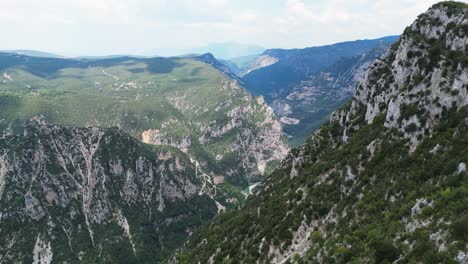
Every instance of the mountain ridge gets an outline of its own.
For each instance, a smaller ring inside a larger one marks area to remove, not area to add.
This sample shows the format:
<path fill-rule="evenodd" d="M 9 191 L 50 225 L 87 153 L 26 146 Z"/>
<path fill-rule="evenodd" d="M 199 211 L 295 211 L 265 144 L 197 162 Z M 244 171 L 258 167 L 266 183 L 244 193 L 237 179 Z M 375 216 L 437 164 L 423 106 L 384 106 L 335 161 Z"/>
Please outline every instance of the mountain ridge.
<path fill-rule="evenodd" d="M 280 125 L 270 108 L 259 98 L 254 98 L 244 89 L 240 80 L 210 54 L 196 57 L 182 58 L 141 58 L 123 57 L 97 60 L 79 59 L 36 58 L 19 55 L 0 54 L 0 71 L 4 72 L 0 79 L 0 99 L 3 103 L 0 118 L 0 128 L 4 129 L 16 123 L 20 119 L 27 120 L 33 116 L 42 115 L 51 123 L 80 127 L 91 126 L 104 127 L 119 126 L 138 139 L 143 140 L 147 143 L 171 145 L 190 153 L 213 177 L 221 176 L 230 182 L 243 188 L 261 178 L 265 169 L 286 155 L 288 148 Z"/>
<path fill-rule="evenodd" d="M 454 2 L 443 2 L 433 6 L 419 17 L 385 55 L 371 65 L 358 86 L 353 100 L 335 112 L 328 123 L 323 126 L 301 147 L 292 151 L 281 167 L 264 180 L 241 209 L 220 215 L 192 235 L 183 248 L 168 263 L 189 263 L 193 261 L 212 263 L 409 263 L 465 263 L 468 259 L 466 248 L 468 231 L 466 227 L 467 215 L 466 196 L 468 192 L 466 167 L 468 154 L 468 111 L 467 92 L 468 86 L 466 57 L 468 40 L 466 29 L 468 24 L 468 4 Z"/>
<path fill-rule="evenodd" d="M 264 96 L 279 118 L 289 139 L 289 143 L 293 146 L 297 146 L 303 143 L 307 137 L 329 118 L 329 115 L 341 105 L 352 97 L 356 83 L 360 79 L 367 66 L 384 53 L 397 38 L 393 36 L 376 39 L 351 41 L 322 46 L 301 49 L 287 50 L 276 49 L 268 50 L 262 54 L 253 62 L 239 73 L 247 88 L 255 94 Z"/>
<path fill-rule="evenodd" d="M 94 127 L 86 128 L 63 127 L 48 124 L 39 116 L 24 124 L 22 133 L 3 135 L 0 139 L 0 220 L 1 226 L 0 253 L 3 261 L 14 262 L 18 261 L 47 263 L 65 261 L 76 262 L 106 262 L 135 263 L 160 259 L 193 229 L 217 213 L 217 206 L 196 174 L 196 169 L 187 156 L 174 148 L 145 145 L 139 142 L 118 128 L 103 129 Z"/>

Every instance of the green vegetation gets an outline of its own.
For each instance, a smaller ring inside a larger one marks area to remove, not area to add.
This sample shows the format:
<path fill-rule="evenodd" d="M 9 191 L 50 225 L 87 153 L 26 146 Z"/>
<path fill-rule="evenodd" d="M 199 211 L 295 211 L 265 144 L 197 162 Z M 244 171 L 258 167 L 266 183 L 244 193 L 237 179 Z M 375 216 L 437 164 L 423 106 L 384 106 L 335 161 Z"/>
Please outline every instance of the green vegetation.
<path fill-rule="evenodd" d="M 303 221 L 310 223 L 321 221 L 332 212 L 347 212 L 339 215 L 337 224 L 327 225 L 325 235 L 317 231 L 311 232 L 309 239 L 314 243 L 305 257 L 306 262 L 312 261 L 320 249 L 343 243 L 352 246 L 336 248 L 335 257 L 322 260 L 326 263 L 334 263 L 334 258 L 339 258 L 344 263 L 374 256 L 376 262 L 392 262 L 405 252 L 405 261 L 425 262 L 431 258 L 438 262 L 450 261 L 449 257 L 457 254 L 458 250 L 463 250 L 467 232 L 466 217 L 457 213 L 467 211 L 468 184 L 466 172 L 459 174 L 455 170 L 459 162 L 468 162 L 464 157 L 468 157 L 468 126 L 464 120 L 468 113 L 468 106 L 458 111 L 453 109 L 444 117 L 431 138 L 425 139 L 415 153 L 409 154 L 404 140 L 400 139 L 395 131 L 386 129 L 379 123 L 364 126 L 354 134 L 349 143 L 336 148 L 330 140 L 333 136 L 333 123 L 322 128 L 319 135 L 305 146 L 305 155 L 310 159 L 302 166 L 300 175 L 293 181 L 289 180 L 290 167 L 275 171 L 265 183 L 259 194 L 248 199 L 243 209 L 218 216 L 212 223 L 202 228 L 190 238 L 187 252 L 179 256 L 180 263 L 189 263 L 194 259 L 204 262 L 220 247 L 216 257 L 220 262 L 231 263 L 255 263 L 257 258 L 263 263 L 268 263 L 267 248 L 256 251 L 263 239 L 284 249 L 293 242 L 291 231 L 297 230 Z M 422 227 L 416 232 L 406 232 L 403 219 L 412 219 L 410 210 L 421 196 L 431 200 L 434 208 L 426 207 L 416 219 L 421 222 L 431 218 L 430 224 Z M 438 252 L 428 236 L 441 229 L 445 230 L 448 252 Z M 345 166 L 366 168 L 358 175 L 359 179 L 351 184 L 339 176 L 347 171 Z M 382 143 L 371 160 L 366 146 L 377 139 Z M 433 155 L 429 152 L 438 144 L 444 146 L 444 151 Z M 322 182 L 319 177 L 328 171 L 337 171 L 330 174 L 327 182 Z M 296 191 L 305 187 L 306 197 L 298 196 Z M 454 222 L 450 227 L 440 223 L 437 219 Z M 347 186 L 348 192 L 345 196 L 337 186 Z M 410 249 L 404 242 L 409 241 L 415 245 Z M 390 195 L 396 197 L 397 202 L 389 202 Z M 208 244 L 200 244 L 201 239 L 207 239 Z M 357 199 L 361 192 L 364 198 Z M 459 134 L 453 136 L 455 129 Z"/>
<path fill-rule="evenodd" d="M 468 174 L 465 167 L 468 162 L 468 106 L 463 102 L 466 87 L 463 71 L 467 68 L 463 58 L 468 50 L 451 51 L 444 45 L 458 36 L 467 39 L 463 26 L 453 25 L 439 33 L 440 39 L 428 39 L 417 31 L 425 26 L 443 26 L 442 22 L 432 18 L 428 14 L 421 15 L 415 23 L 415 30 L 408 28 L 399 42 L 393 46 L 387 56 L 370 66 L 365 83 L 357 89 L 357 97 L 338 111 L 342 120 L 333 119 L 325 125 L 301 147 L 292 151 L 292 155 L 259 186 L 256 193 L 247 199 L 243 208 L 220 215 L 192 235 L 183 250 L 174 255 L 180 263 L 207 262 L 212 259 L 217 263 L 269 263 L 273 262 L 298 263 L 404 263 L 456 263 L 456 257 L 467 249 Z M 392 101 L 399 105 L 400 117 L 396 125 L 384 124 Z M 448 11 L 451 16 L 466 16 L 467 5 L 447 1 Z M 438 77 L 439 70 L 445 76 L 439 87 L 430 87 L 431 78 Z M 415 115 L 421 124 L 403 125 L 403 120 Z M 381 113 L 371 119 L 367 118 L 370 105 Z M 418 144 L 412 136 L 425 125 L 424 133 L 417 136 Z M 409 76 L 398 81 L 398 70 Z M 451 106 L 442 106 L 443 100 L 453 100 Z M 442 111 L 434 113 L 432 106 L 437 106 Z M 403 50 L 412 50 L 405 59 Z M 348 140 L 342 139 L 345 132 Z M 434 96 L 439 89 L 443 92 Z"/>
<path fill-rule="evenodd" d="M 225 89 L 226 83 L 233 81 L 229 76 L 196 58 L 163 58 L 141 59 L 125 57 L 121 58 L 97 60 L 76 60 L 33 58 L 0 53 L 0 132 L 9 127 L 13 128 L 34 116 L 42 115 L 48 123 L 61 125 L 79 127 L 119 127 L 138 139 L 143 140 L 143 132 L 150 129 L 158 130 L 159 138 L 166 144 L 187 147 L 188 154 L 196 159 L 202 164 L 208 164 L 206 171 L 221 175 L 230 170 L 235 171 L 226 180 L 232 184 L 244 187 L 248 184 L 245 175 L 251 173 L 240 166 L 241 153 L 233 151 L 230 146 L 236 142 L 238 133 L 243 129 L 250 129 L 254 138 L 259 130 L 258 121 L 265 121 L 266 114 L 248 92 L 239 86 L 238 89 Z M 232 118 L 226 114 L 240 107 L 249 107 L 255 110 L 241 117 L 242 127 L 234 128 L 228 133 L 210 138 L 212 134 L 205 129 L 209 127 L 218 129 L 230 123 Z M 200 142 L 200 138 L 207 136 L 206 142 Z M 216 156 L 224 156 L 220 161 Z"/>

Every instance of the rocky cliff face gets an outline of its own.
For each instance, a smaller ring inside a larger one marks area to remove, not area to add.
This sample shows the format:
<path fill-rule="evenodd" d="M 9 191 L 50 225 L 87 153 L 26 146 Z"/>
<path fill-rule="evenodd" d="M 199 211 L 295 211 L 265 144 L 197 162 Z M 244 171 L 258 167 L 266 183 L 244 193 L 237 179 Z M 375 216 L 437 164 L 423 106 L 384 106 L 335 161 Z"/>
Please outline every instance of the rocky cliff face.
<path fill-rule="evenodd" d="M 248 184 L 258 182 L 268 169 L 277 167 L 278 163 L 288 154 L 289 148 L 285 143 L 282 128 L 280 123 L 276 118 L 272 110 L 261 97 L 253 101 L 251 96 L 246 94 L 241 105 L 233 108 L 225 114 L 226 119 L 221 122 L 213 122 L 206 126 L 201 127 L 202 134 L 199 139 L 200 143 L 208 145 L 228 135 L 231 135 L 232 141 L 225 142 L 225 148 L 221 152 L 217 153 L 216 159 L 221 161 L 227 159 L 232 159 L 233 154 L 239 160 L 241 166 L 235 166 L 227 167 L 227 177 L 232 177 L 238 175 L 243 175 L 247 180 Z M 230 87 L 238 84 L 225 84 Z"/>
<path fill-rule="evenodd" d="M 258 187 L 242 209 L 231 213 L 223 214 L 191 236 L 185 248 L 172 259 L 172 263 L 189 263 L 194 260 L 209 263 L 410 263 L 467 263 L 468 221 L 466 198 L 468 188 L 466 167 L 468 154 L 468 109 L 466 98 L 468 86 L 467 74 L 468 4 L 453 2 L 444 2 L 435 5 L 415 21 L 388 52 L 371 66 L 359 83 L 352 101 L 333 114 L 331 120 L 312 136 L 301 148 L 294 150 L 284 162 L 282 168 L 276 171 Z"/>
<path fill-rule="evenodd" d="M 397 128 L 410 142 L 413 150 L 423 136 L 431 134 L 434 126 L 438 121 L 443 113 L 454 107 L 459 109 L 468 104 L 467 88 L 468 78 L 466 55 L 468 43 L 467 33 L 468 23 L 466 12 L 452 13 L 450 7 L 444 8 L 434 8 L 423 14 L 411 26 L 407 28 L 397 44 L 381 58 L 373 63 L 363 80 L 358 84 L 356 94 L 349 111 L 344 110 L 336 113 L 332 120 L 339 119 L 340 123 L 345 129 L 343 139 L 348 138 L 348 133 L 351 128 L 348 124 L 350 117 L 361 111 L 365 111 L 365 122 L 370 125 L 378 115 L 383 113 L 385 117 L 384 126 L 388 128 Z"/>
<path fill-rule="evenodd" d="M 172 148 L 157 148 L 141 144 L 119 129 L 76 128 L 47 125 L 42 119 L 36 118 L 18 134 L 4 135 L 0 140 L 0 260 L 6 263 L 20 262 L 39 263 L 117 262 L 122 263 L 152 262 L 160 259 L 185 238 L 196 227 L 216 214 L 217 208 L 213 199 L 203 188 L 204 182 L 197 174 L 195 167 L 184 154 Z"/>
<path fill-rule="evenodd" d="M 267 67 L 274 64 L 279 61 L 279 59 L 268 55 L 261 55 L 252 62 L 248 64 L 241 70 L 240 71 L 239 76 L 243 77 L 244 76 L 258 69 L 262 68 Z"/>

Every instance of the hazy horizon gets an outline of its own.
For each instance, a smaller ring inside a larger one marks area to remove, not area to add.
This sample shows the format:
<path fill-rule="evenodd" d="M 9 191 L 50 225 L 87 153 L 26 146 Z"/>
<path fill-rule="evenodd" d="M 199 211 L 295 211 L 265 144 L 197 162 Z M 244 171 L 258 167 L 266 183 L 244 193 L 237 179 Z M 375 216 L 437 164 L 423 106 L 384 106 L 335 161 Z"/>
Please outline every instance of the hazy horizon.
<path fill-rule="evenodd" d="M 34 52 L 45 53 L 41 55 L 50 55 L 49 57 L 55 56 L 59 57 L 68 58 L 91 58 L 96 57 L 100 58 L 111 57 L 127 56 L 144 57 L 176 57 L 180 56 L 201 55 L 205 53 L 211 53 L 218 59 L 228 59 L 233 58 L 247 57 L 253 55 L 259 55 L 264 51 L 270 49 L 283 49 L 283 48 L 269 47 L 268 48 L 257 46 L 253 44 L 240 43 L 234 42 L 226 42 L 222 43 L 210 43 L 205 46 L 201 47 L 196 47 L 191 50 L 176 52 L 169 54 L 148 54 L 133 54 L 129 53 L 125 54 L 99 54 L 89 55 L 85 54 L 77 55 L 66 55 L 52 52 L 45 50 L 30 49 L 0 50 L 0 52 L 14 52 L 20 54 L 30 52 Z M 208 47 L 215 46 L 219 46 L 221 45 L 235 45 L 250 46 L 263 49 L 261 52 L 256 52 L 246 53 L 243 55 L 228 57 L 219 56 L 211 49 Z M 285 48 L 286 49 L 299 49 L 323 46 L 332 45 L 347 42 L 359 41 L 366 40 L 373 40 L 371 39 L 350 39 L 342 42 L 326 43 L 322 45 L 312 46 L 308 46 L 292 48 Z M 373 39 L 378 39 L 390 37 L 398 37 L 398 35 L 393 35 L 389 36 L 384 36 L 375 38 Z M 24 54 L 28 56 L 33 56 L 30 54 Z"/>
<path fill-rule="evenodd" d="M 0 21 L 5 26 L 0 50 L 34 50 L 53 53 L 69 57 L 86 56 L 101 56 L 125 54 L 151 56 L 155 55 L 171 56 L 189 53 L 195 49 L 219 43 L 239 43 L 266 48 L 299 48 L 323 45 L 346 41 L 362 39 L 373 39 L 393 35 L 398 35 L 422 12 L 438 1 L 434 0 L 360 0 L 356 1 L 334 0 L 325 1 L 299 0 L 256 1 L 208 0 L 193 1 L 187 0 L 172 1 L 164 0 L 113 0 L 94 1 L 90 0 L 45 0 L 41 1 L 27 0 L 3 0 Z"/>

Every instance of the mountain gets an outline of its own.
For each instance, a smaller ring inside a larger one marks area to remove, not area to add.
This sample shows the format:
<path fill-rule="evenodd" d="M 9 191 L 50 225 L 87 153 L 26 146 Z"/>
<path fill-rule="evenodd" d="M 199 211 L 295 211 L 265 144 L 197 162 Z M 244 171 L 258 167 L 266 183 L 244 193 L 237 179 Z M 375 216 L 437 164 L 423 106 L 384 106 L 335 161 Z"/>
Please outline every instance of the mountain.
<path fill-rule="evenodd" d="M 287 50 L 281 49 L 273 49 L 267 50 L 250 66 L 244 70 L 248 72 L 243 77 L 247 84 L 247 88 L 257 95 L 264 95 L 268 101 L 276 95 L 287 89 L 291 86 L 298 83 L 311 74 L 317 73 L 324 69 L 331 66 L 340 59 L 344 57 L 349 57 L 358 56 L 374 48 L 378 44 L 382 42 L 393 42 L 397 39 L 396 35 L 383 38 L 371 40 L 361 40 L 339 43 L 331 45 L 298 49 Z"/>
<path fill-rule="evenodd" d="M 267 101 L 281 119 L 292 145 L 300 145 L 315 130 L 326 121 L 330 114 L 346 101 L 352 97 L 355 85 L 362 75 L 368 65 L 383 54 L 398 37 L 392 36 L 373 40 L 362 40 L 347 42 L 324 46 L 301 49 L 286 50 L 276 49 L 266 51 L 238 72 L 248 89 L 255 94 L 264 96 Z"/>
<path fill-rule="evenodd" d="M 1 52 L 10 53 L 19 55 L 23 55 L 32 57 L 47 58 L 63 58 L 63 56 L 51 53 L 39 51 L 31 50 L 11 50 L 9 51 L 0 51 Z"/>
<path fill-rule="evenodd" d="M 193 234 L 182 248 L 167 262 L 175 263 L 468 263 L 468 257 L 468 176 L 466 167 L 468 158 L 468 4 L 449 1 L 436 4 L 424 13 L 408 28 L 390 50 L 372 64 L 359 82 L 352 100 L 334 113 L 329 122 L 324 125 L 301 147 L 292 151 L 279 170 L 275 171 L 257 187 L 241 209 L 221 214 Z"/>
<path fill-rule="evenodd" d="M 7 134 L 0 138 L 0 261 L 7 263 L 116 263 L 146 263 L 158 261 L 181 243 L 188 234 L 217 213 L 218 208 L 203 179 L 197 176 L 197 169 L 187 156 L 175 148 L 142 144 L 118 128 L 103 129 L 94 127 L 86 128 L 65 127 L 46 124 L 42 118 L 36 118 L 21 127 L 22 132 L 17 134 Z"/>
<path fill-rule="evenodd" d="M 229 66 L 228 66 L 222 61 L 216 59 L 213 54 L 209 53 L 206 53 L 202 55 L 193 56 L 193 58 L 197 60 L 205 63 L 212 66 L 212 67 L 225 74 L 234 80 L 241 82 L 242 82 L 238 76 L 233 72 Z"/>
<path fill-rule="evenodd" d="M 189 50 L 184 53 L 202 54 L 207 53 L 211 53 L 217 58 L 225 60 L 241 57 L 259 54 L 265 50 L 262 46 L 244 44 L 233 42 L 225 42 L 223 43 L 215 43 L 209 44 L 205 46 Z"/>
<path fill-rule="evenodd" d="M 286 155 L 289 150 L 279 122 L 275 117 L 271 108 L 260 98 L 253 98 L 251 94 L 243 88 L 233 74 L 210 54 L 188 58 L 141 58 L 123 57 L 97 60 L 40 58 L 0 53 L 0 131 L 14 127 L 33 117 L 42 115 L 47 122 L 51 124 L 79 127 L 99 127 L 106 128 L 117 126 L 144 143 L 173 146 L 188 154 L 212 180 L 233 185 L 242 189 L 258 181 Z"/>
<path fill-rule="evenodd" d="M 296 146 L 303 144 L 309 135 L 327 121 L 331 113 L 337 109 L 353 96 L 357 82 L 361 80 L 370 64 L 386 52 L 392 45 L 388 42 L 380 42 L 372 49 L 359 56 L 342 58 L 329 67 L 324 69 L 318 73 L 312 74 L 277 97 L 270 104 L 283 125 L 284 131 L 288 134 L 290 144 Z"/>
<path fill-rule="evenodd" d="M 210 54 L 187 58 L 144 58 L 122 57 L 103 59 L 79 59 L 41 58 L 0 52 L 0 182 L 0 262 L 140 263 L 159 262 L 180 245 L 191 232 L 220 212 L 240 206 L 248 194 L 245 188 L 259 181 L 285 157 L 289 150 L 280 125 L 272 110 L 261 97 L 255 98 L 245 89 L 230 71 Z"/>
<path fill-rule="evenodd" d="M 261 55 L 257 54 L 254 54 L 256 55 L 251 55 L 232 58 L 228 60 L 220 60 L 220 63 L 221 62 L 227 66 L 232 72 L 241 77 L 244 75 L 243 69 L 251 67 L 252 66 L 248 66 L 253 62 L 257 60 L 257 58 Z"/>
<path fill-rule="evenodd" d="M 155 56 L 134 55 L 132 54 L 116 54 L 118 55 L 113 55 L 89 56 L 83 56 L 73 57 L 74 59 L 93 60 L 112 59 L 120 58 L 122 57 L 141 58 L 150 58 Z"/>

